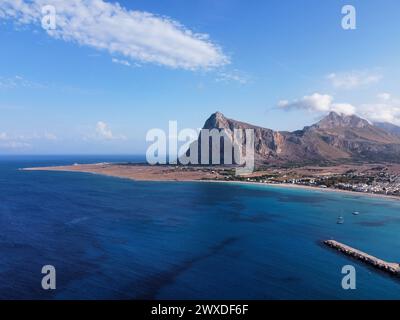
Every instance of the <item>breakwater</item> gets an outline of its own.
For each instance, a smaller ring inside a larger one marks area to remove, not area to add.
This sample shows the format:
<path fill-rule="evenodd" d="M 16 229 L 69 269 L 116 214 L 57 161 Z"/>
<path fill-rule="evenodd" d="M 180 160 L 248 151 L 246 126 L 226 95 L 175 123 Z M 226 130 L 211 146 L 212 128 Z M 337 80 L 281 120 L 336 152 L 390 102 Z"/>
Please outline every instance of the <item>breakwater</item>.
<path fill-rule="evenodd" d="M 325 240 L 324 244 L 344 254 L 352 257 L 356 259 L 393 275 L 400 276 L 400 264 L 396 263 L 388 262 L 351 247 L 334 240 Z"/>

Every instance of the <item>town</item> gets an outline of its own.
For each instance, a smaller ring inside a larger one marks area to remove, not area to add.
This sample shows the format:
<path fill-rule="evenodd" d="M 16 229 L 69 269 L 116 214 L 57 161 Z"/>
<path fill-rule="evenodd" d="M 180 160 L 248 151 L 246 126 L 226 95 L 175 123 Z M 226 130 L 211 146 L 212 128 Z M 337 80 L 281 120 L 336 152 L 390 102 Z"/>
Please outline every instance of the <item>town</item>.
<path fill-rule="evenodd" d="M 322 166 L 312 166 L 285 168 L 264 168 L 257 171 L 250 175 L 244 176 L 235 176 L 228 170 L 218 171 L 221 176 L 218 180 L 251 182 L 255 183 L 278 184 L 289 184 L 319 188 L 329 188 L 357 192 L 387 195 L 392 196 L 400 196 L 400 166 L 393 164 L 356 164 L 354 165 Z"/>

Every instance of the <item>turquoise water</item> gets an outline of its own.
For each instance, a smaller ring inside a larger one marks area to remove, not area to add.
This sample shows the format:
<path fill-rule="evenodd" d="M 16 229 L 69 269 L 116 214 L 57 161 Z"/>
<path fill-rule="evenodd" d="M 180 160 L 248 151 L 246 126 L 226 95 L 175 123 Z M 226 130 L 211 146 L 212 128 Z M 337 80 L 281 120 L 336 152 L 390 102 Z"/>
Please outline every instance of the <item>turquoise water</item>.
<path fill-rule="evenodd" d="M 6 157 L 0 159 L 0 299 L 251 299 L 400 299 L 400 281 L 322 246 L 321 240 L 332 238 L 389 261 L 400 261 L 400 201 L 325 192 L 252 185 L 210 183 L 140 182 L 82 173 L 48 172 L 25 172 L 16 170 L 21 167 L 104 161 L 125 161 L 133 159 L 126 157 Z M 49 292 L 41 289 L 41 267 L 48 264 L 55 265 L 57 272 L 57 290 Z M 354 265 L 357 272 L 357 290 L 347 292 L 341 288 L 341 268 L 348 264 Z M 344 215 L 345 223 L 339 226 L 336 222 L 339 215 Z M 360 211 L 360 216 L 353 216 L 352 211 Z"/>

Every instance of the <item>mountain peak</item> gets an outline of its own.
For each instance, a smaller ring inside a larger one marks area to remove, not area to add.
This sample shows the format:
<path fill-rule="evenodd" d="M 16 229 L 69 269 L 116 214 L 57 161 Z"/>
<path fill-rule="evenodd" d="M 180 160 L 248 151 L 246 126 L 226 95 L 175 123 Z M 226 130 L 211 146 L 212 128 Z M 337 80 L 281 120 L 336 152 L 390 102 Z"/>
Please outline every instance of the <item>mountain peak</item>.
<path fill-rule="evenodd" d="M 215 112 L 215 113 L 211 115 L 211 117 L 215 117 L 217 119 L 225 119 L 225 118 L 224 114 L 218 111 Z"/>
<path fill-rule="evenodd" d="M 314 127 L 320 129 L 346 128 L 363 128 L 371 126 L 368 121 L 356 115 L 350 115 L 340 114 L 336 112 L 332 111 L 325 117 L 313 126 Z"/>
<path fill-rule="evenodd" d="M 218 112 L 213 113 L 207 120 L 204 126 L 204 129 L 223 128 L 226 124 L 227 123 L 227 119 L 221 112 L 217 111 Z"/>

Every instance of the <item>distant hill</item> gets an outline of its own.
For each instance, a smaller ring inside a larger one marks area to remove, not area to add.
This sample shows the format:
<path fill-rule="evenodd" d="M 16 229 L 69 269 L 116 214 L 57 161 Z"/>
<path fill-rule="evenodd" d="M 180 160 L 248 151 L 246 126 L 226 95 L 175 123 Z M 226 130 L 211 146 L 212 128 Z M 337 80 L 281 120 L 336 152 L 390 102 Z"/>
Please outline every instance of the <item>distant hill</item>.
<path fill-rule="evenodd" d="M 255 159 L 257 164 L 294 163 L 313 163 L 347 161 L 356 161 L 373 162 L 377 161 L 400 162 L 400 135 L 395 134 L 392 127 L 374 124 L 355 115 L 347 116 L 332 112 L 318 122 L 313 125 L 294 132 L 276 131 L 227 118 L 219 111 L 210 116 L 205 123 L 203 129 L 254 129 L 255 135 Z"/>
<path fill-rule="evenodd" d="M 400 136 L 400 127 L 390 123 L 384 122 L 375 122 L 374 125 L 390 133 L 395 135 Z"/>

